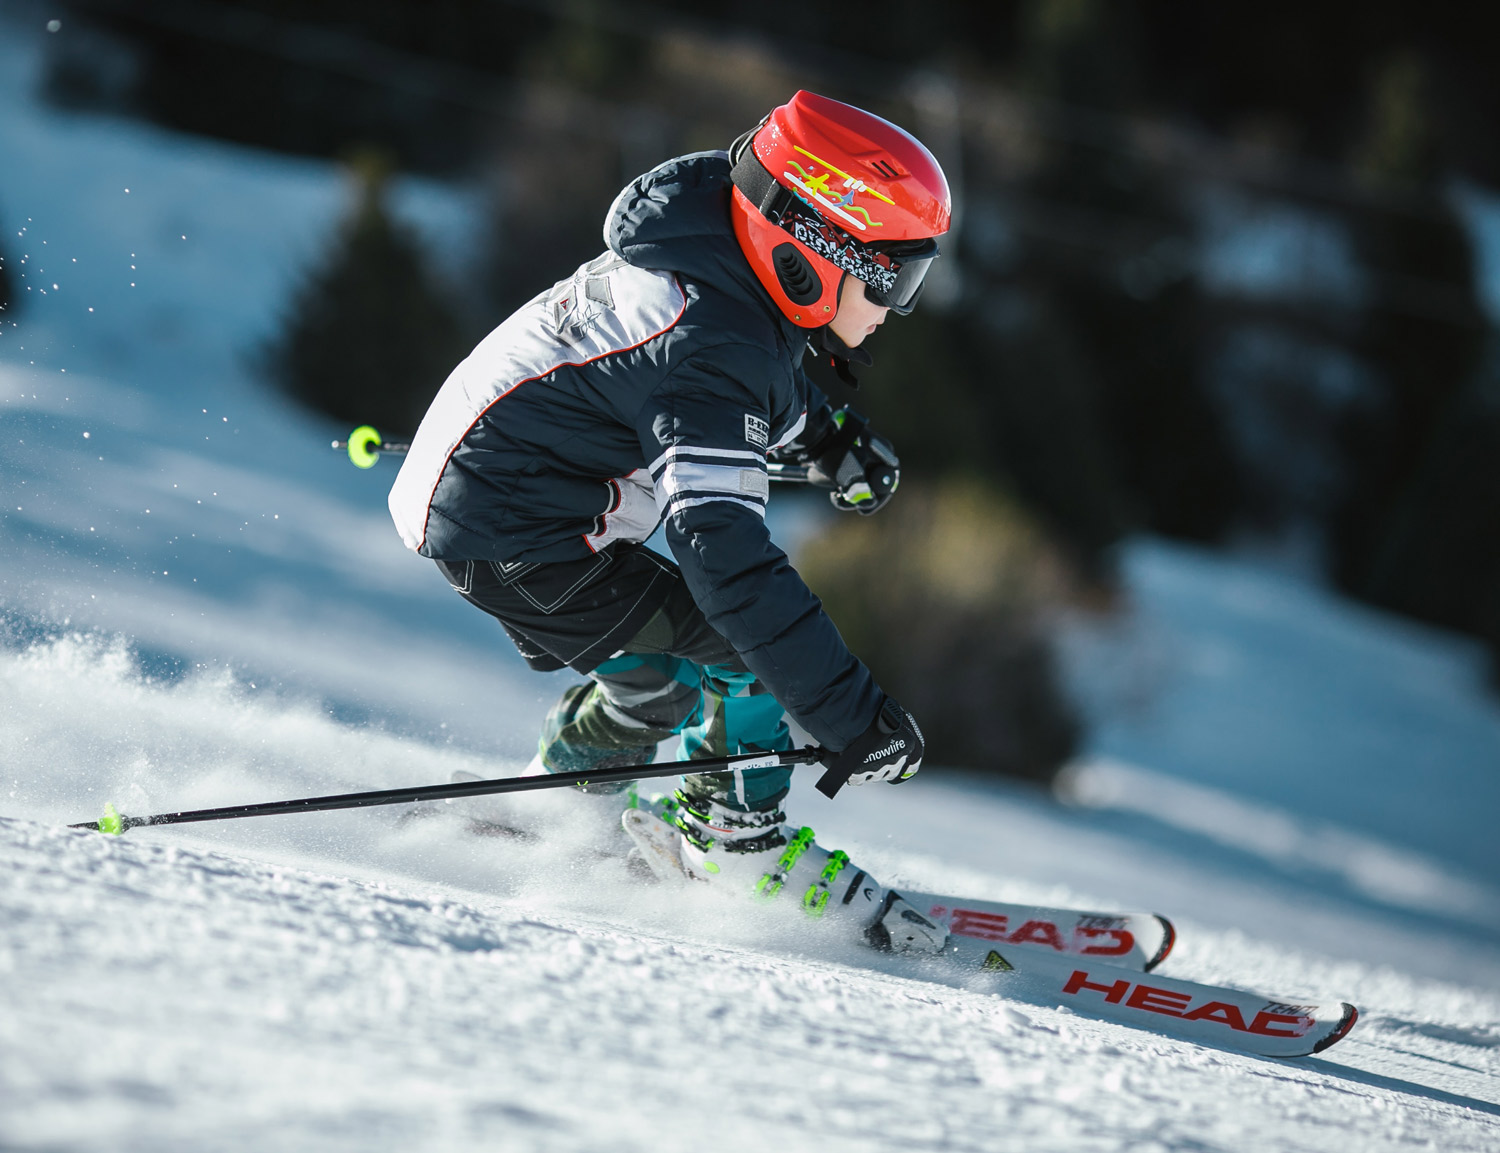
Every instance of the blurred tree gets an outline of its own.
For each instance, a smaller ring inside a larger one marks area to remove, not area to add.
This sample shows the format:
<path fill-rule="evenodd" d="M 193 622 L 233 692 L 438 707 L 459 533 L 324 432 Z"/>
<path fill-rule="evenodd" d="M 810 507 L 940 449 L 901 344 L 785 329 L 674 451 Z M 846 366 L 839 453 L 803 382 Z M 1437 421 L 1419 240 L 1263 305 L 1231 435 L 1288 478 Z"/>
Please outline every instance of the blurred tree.
<path fill-rule="evenodd" d="M 290 152 L 336 158 L 358 141 L 380 146 L 403 168 L 447 173 L 472 167 L 495 120 L 506 113 L 510 82 L 535 38 L 556 25 L 555 15 L 528 6 L 480 0 L 67 0 L 67 34 L 49 38 L 44 92 L 65 106 L 128 110 L 173 128 Z"/>
<path fill-rule="evenodd" d="M 489 277 L 497 313 L 504 315 L 602 250 L 601 224 L 621 186 L 675 154 L 700 149 L 722 149 L 797 86 L 771 54 L 754 45 L 718 42 L 670 29 L 650 38 L 616 32 L 585 20 L 582 25 L 562 22 L 552 34 L 539 39 L 528 56 L 514 126 L 496 141 L 494 160 L 499 173 Z M 584 15 L 592 10 L 586 3 L 571 10 Z"/>
<path fill-rule="evenodd" d="M 417 235 L 392 220 L 383 199 L 390 164 L 381 153 L 360 153 L 350 165 L 356 193 L 353 210 L 341 225 L 324 265 L 307 276 L 286 311 L 282 333 L 265 352 L 270 372 L 291 395 L 317 410 L 350 424 L 371 423 L 394 434 L 411 434 L 440 385 L 470 346 L 454 310 L 429 270 Z"/>
<path fill-rule="evenodd" d="M 555 8 L 556 19 L 538 28 L 517 62 L 518 72 L 529 81 L 615 99 L 628 84 L 639 78 L 641 32 L 627 33 L 618 29 L 604 0 L 569 0 Z"/>
<path fill-rule="evenodd" d="M 1037 8 L 1034 0 L 941 0 L 923 5 L 871 0 L 856 19 L 815 6 L 727 0 L 709 12 L 696 0 L 656 0 L 640 6 L 587 0 L 547 5 L 525 0 L 54 0 L 66 7 L 68 34 L 50 39 L 46 91 L 62 102 L 136 112 L 178 128 L 280 149 L 335 155 L 353 140 L 377 141 L 408 165 L 449 171 L 472 161 L 496 118 L 510 119 L 509 83 L 530 59 L 550 55 L 545 43 L 573 41 L 583 57 L 612 36 L 644 63 L 659 40 L 688 30 L 701 42 L 758 41 L 803 82 L 870 104 L 889 100 L 912 68 L 966 69 L 972 75 L 1006 82 L 1026 52 L 1026 24 L 1017 13 Z M 1354 20 L 1339 6 L 1288 0 L 1223 0 L 1215 4 L 1185 4 L 1180 0 L 1116 0 L 1107 6 L 1136 31 L 1130 82 L 1154 106 L 1226 136 L 1250 120 L 1275 121 L 1309 155 L 1340 161 L 1360 112 L 1361 81 L 1368 62 L 1404 47 L 1423 49 L 1435 62 L 1434 96 L 1445 154 L 1471 177 L 1500 185 L 1500 89 L 1490 50 L 1500 34 L 1500 6 L 1481 4 L 1411 4 L 1398 0 L 1367 0 Z M 1044 19 L 1056 29 L 1074 20 L 1064 5 Z"/>
<path fill-rule="evenodd" d="M 1350 469 L 1346 491 L 1330 526 L 1334 578 L 1343 589 L 1380 604 L 1445 625 L 1479 633 L 1486 627 L 1492 587 L 1500 580 L 1500 538 L 1495 535 L 1500 477 L 1500 441 L 1477 374 L 1486 339 L 1486 322 L 1477 295 L 1471 237 L 1442 190 L 1443 168 L 1433 128 L 1424 62 L 1414 54 L 1401 54 L 1384 62 L 1372 80 L 1369 128 L 1359 159 L 1360 169 L 1375 186 L 1404 191 L 1405 203 L 1392 207 L 1370 204 L 1355 216 L 1357 245 L 1373 287 L 1357 347 L 1376 370 L 1380 387 L 1375 402 L 1350 410 L 1342 435 Z"/>
<path fill-rule="evenodd" d="M 1500 37 L 1500 6 L 1489 4 L 1414 4 L 1401 0 L 1366 0 L 1355 14 L 1337 4 L 1309 4 L 1299 0 L 1224 0 L 1211 4 L 1184 3 L 1180 0 L 1131 0 L 1143 29 L 1142 74 L 1150 101 L 1220 135 L 1233 135 L 1250 121 L 1272 122 L 1297 154 L 1341 165 L 1365 118 L 1369 64 L 1404 52 L 1419 51 L 1430 63 L 1431 130 L 1447 165 L 1492 186 L 1500 184 L 1500 137 L 1492 129 L 1500 117 L 1500 76 L 1493 64 L 1493 46 Z"/>
<path fill-rule="evenodd" d="M 1076 750 L 1080 733 L 1078 719 L 1061 686 L 1047 628 L 1048 617 L 1076 595 L 1069 568 L 1026 514 L 984 480 L 952 478 L 939 484 L 904 483 L 899 498 L 874 518 L 843 517 L 800 549 L 797 566 L 882 686 L 920 717 L 932 762 L 1047 782 Z"/>
<path fill-rule="evenodd" d="M 1236 511 L 1238 478 L 1222 423 L 1205 390 L 1198 335 L 1202 325 L 1191 221 L 1155 168 L 1122 137 L 1128 128 L 1118 114 L 1130 111 L 1137 89 L 1137 30 L 1128 7 L 1099 0 L 1037 0 L 1025 11 L 1021 55 L 1023 82 L 1036 97 L 1106 114 L 1087 134 L 1054 135 L 1042 144 L 1039 162 L 1021 185 L 1022 219 L 1029 212 L 1035 221 L 1016 278 L 1048 303 L 1047 310 L 1095 381 L 1097 417 L 1106 455 L 1101 469 L 1123 486 L 1134 527 L 1210 542 L 1224 533 Z"/>
<path fill-rule="evenodd" d="M 495 192 L 490 246 L 486 263 L 486 277 L 496 319 L 502 317 L 603 251 L 602 221 L 621 186 L 619 148 L 613 141 L 596 136 L 581 136 L 570 129 L 570 121 L 584 112 L 578 97 L 567 90 L 548 87 L 530 90 L 526 101 L 529 112 L 523 127 L 506 135 L 497 149 L 498 182 Z"/>
<path fill-rule="evenodd" d="M 1123 520 L 1097 409 L 1098 386 L 1091 362 L 1080 353 L 1071 331 L 1050 313 L 1050 303 L 983 280 L 983 269 L 966 268 L 967 297 L 948 311 L 920 308 L 910 316 L 891 319 L 870 342 L 875 365 L 861 373 L 865 386 L 854 395 L 820 364 L 810 366 L 812 376 L 837 404 L 850 403 L 893 436 L 908 476 L 935 478 L 960 473 L 1012 490 L 1053 534 L 1077 569 L 1102 582 L 1110 579 L 1109 550 L 1121 534 Z"/>
<path fill-rule="evenodd" d="M 1023 81 L 1038 101 L 1098 111 L 1086 133 L 1047 131 L 1035 121 L 1018 125 L 1013 110 L 991 117 L 1027 139 L 1019 161 L 977 137 L 963 158 L 965 213 L 959 236 L 945 245 L 962 269 L 957 301 L 888 324 L 873 345 L 878 364 L 868 374 L 874 387 L 856 402 L 881 424 L 901 430 L 901 449 L 917 467 L 975 472 L 1002 480 L 1064 540 L 1079 569 L 1103 581 L 1110 577 L 1110 548 L 1130 526 L 1210 541 L 1227 529 L 1238 505 L 1238 475 L 1222 424 L 1202 384 L 1199 300 L 1189 219 L 1123 133 L 1135 72 L 1128 14 L 1100 0 L 1036 0 L 1021 11 Z"/>
<path fill-rule="evenodd" d="M 1392 512 L 1371 570 L 1368 596 L 1385 606 L 1438 624 L 1482 636 L 1489 645 L 1500 675 L 1500 350 L 1492 342 L 1487 366 L 1471 376 L 1434 421 L 1409 483 Z"/>

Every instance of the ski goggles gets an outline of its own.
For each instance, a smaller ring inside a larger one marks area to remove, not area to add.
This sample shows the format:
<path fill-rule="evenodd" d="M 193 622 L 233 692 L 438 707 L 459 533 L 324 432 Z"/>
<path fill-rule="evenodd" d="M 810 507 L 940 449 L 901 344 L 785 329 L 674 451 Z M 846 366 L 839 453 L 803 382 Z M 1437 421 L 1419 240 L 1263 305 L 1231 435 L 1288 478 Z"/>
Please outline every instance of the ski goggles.
<path fill-rule="evenodd" d="M 867 299 L 900 315 L 907 315 L 914 309 L 929 268 L 939 255 L 938 243 L 934 238 L 880 245 L 861 244 L 843 231 L 807 210 L 795 198 L 782 211 L 776 223 L 796 239 L 825 260 L 863 282 Z"/>

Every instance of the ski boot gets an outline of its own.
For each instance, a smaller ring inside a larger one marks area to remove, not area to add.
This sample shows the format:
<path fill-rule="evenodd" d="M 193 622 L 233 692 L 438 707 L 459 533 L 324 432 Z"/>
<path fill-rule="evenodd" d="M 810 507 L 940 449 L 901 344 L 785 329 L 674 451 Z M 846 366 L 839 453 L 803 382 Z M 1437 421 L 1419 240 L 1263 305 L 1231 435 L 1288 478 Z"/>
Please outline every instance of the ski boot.
<path fill-rule="evenodd" d="M 591 682 L 570 686 L 552 708 L 543 723 L 536 754 L 523 771 L 522 776 L 589 771 L 651 762 L 656 752 L 658 732 L 622 722 L 612 715 L 597 685 Z M 620 814 L 641 804 L 634 781 L 582 783 L 566 791 L 572 795 L 571 803 L 563 806 L 565 813 L 559 820 L 557 802 L 550 799 L 537 815 L 550 832 L 555 824 L 567 828 L 607 856 L 625 856 L 632 844 L 621 835 Z"/>
<path fill-rule="evenodd" d="M 946 947 L 947 930 L 919 913 L 894 890 L 887 890 L 840 850 L 829 851 L 817 844 L 811 828 L 790 829 L 780 808 L 752 811 L 740 810 L 678 790 L 670 801 L 657 800 L 652 808 L 628 809 L 621 819 L 647 866 L 659 877 L 679 876 L 710 883 L 759 899 L 786 904 L 796 901 L 806 915 L 816 918 L 830 917 L 857 925 L 869 945 L 894 953 L 939 954 Z"/>
<path fill-rule="evenodd" d="M 641 726 L 628 724 L 611 715 L 603 695 L 594 683 L 571 686 L 549 712 L 543 724 L 536 755 L 525 774 L 581 772 L 650 762 L 655 754 L 657 743 L 654 732 Z M 592 785 L 587 783 L 577 786 L 581 791 L 606 794 L 622 792 L 629 786 L 624 781 Z"/>

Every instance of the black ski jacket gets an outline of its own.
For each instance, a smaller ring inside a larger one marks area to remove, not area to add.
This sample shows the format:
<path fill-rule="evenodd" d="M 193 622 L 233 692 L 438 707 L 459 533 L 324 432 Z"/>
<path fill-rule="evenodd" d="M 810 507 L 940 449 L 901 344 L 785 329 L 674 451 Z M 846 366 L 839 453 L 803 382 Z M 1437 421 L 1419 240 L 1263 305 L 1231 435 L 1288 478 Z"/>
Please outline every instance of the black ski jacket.
<path fill-rule="evenodd" d="M 766 530 L 767 451 L 794 441 L 809 420 L 826 414 L 827 402 L 800 369 L 806 333 L 786 320 L 755 277 L 733 234 L 729 213 L 730 167 L 725 153 L 713 151 L 670 160 L 624 188 L 605 218 L 607 252 L 522 307 L 481 342 L 447 379 L 424 419 L 390 495 L 391 513 L 408 547 L 441 561 L 547 562 L 583 559 L 618 541 L 644 541 L 665 517 L 665 536 L 699 607 L 789 713 L 821 744 L 840 751 L 873 722 L 883 695 Z"/>

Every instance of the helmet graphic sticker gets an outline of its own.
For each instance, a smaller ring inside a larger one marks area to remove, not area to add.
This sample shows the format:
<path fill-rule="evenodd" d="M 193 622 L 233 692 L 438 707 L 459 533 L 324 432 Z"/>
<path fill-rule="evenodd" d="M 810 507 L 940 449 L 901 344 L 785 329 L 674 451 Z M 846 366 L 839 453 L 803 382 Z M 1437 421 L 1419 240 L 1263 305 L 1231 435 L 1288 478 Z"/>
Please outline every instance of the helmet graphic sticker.
<path fill-rule="evenodd" d="M 827 171 L 817 175 L 792 158 L 787 161 L 784 178 L 812 198 L 815 203 L 833 214 L 848 225 L 861 231 L 883 227 L 883 222 L 872 219 L 867 207 L 855 203 L 855 197 L 860 193 L 866 193 L 889 205 L 895 205 L 893 200 L 800 146 L 794 146 L 796 151 Z M 845 192 L 836 199 L 828 199 L 832 193 L 828 186 L 831 173 L 842 180 Z"/>

